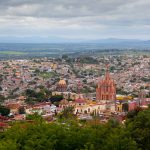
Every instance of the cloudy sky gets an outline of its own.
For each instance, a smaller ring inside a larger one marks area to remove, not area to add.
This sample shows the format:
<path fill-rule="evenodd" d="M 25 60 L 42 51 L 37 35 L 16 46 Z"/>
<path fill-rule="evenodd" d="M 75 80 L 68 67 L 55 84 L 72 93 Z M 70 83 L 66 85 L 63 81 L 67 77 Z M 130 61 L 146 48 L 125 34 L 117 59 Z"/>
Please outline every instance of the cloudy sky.
<path fill-rule="evenodd" d="M 150 39 L 150 0 L 0 0 L 0 42 L 43 42 L 76 41 L 90 40 L 110 38 L 133 39 Z"/>

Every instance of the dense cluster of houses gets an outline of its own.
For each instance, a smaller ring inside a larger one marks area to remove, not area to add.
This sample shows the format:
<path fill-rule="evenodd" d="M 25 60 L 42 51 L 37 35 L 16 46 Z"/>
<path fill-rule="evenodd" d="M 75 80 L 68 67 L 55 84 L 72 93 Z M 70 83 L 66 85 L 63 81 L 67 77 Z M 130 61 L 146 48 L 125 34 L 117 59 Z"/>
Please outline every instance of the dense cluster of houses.
<path fill-rule="evenodd" d="M 149 58 L 142 56 L 109 56 L 106 61 L 111 60 L 115 68 L 111 73 L 106 72 L 105 76 L 103 76 L 104 63 L 100 58 L 96 58 L 101 64 L 80 64 L 75 62 L 72 67 L 63 60 L 59 62 L 53 59 L 44 58 L 40 60 L 14 60 L 0 61 L 0 94 L 6 99 L 2 104 L 10 109 L 9 118 L 1 116 L 0 121 L 0 126 L 7 126 L 6 122 L 14 120 L 25 120 L 27 115 L 37 113 L 42 116 L 46 119 L 52 120 L 56 114 L 60 113 L 67 107 L 74 107 L 74 113 L 81 119 L 90 119 L 92 115 L 105 116 L 103 119 L 109 118 L 112 114 L 117 114 L 118 117 L 126 112 L 133 110 L 140 106 L 144 109 L 150 104 L 150 98 L 145 97 L 149 92 L 149 86 L 148 82 L 143 80 L 142 77 L 146 80 L 150 77 L 149 63 Z M 52 91 L 52 96 L 60 95 L 64 96 L 57 106 L 49 102 L 45 102 L 37 103 L 33 105 L 25 104 L 26 96 L 23 94 L 26 89 L 33 89 L 37 91 L 39 86 L 45 87 L 50 91 Z M 116 88 L 120 88 L 127 92 L 131 96 L 133 91 L 139 91 L 138 94 L 140 96 L 135 98 L 130 96 L 117 95 Z M 100 78 L 99 76 L 99 72 L 102 73 Z M 99 66 L 103 66 L 100 69 Z M 105 57 L 102 59 L 106 59 Z M 117 84 L 116 86 L 115 81 Z"/>

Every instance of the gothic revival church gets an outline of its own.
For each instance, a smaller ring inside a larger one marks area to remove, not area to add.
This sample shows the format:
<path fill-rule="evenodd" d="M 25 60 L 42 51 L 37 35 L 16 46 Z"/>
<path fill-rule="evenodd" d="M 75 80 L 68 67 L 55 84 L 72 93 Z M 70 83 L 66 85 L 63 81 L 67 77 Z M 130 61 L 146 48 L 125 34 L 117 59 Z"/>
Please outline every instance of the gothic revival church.
<path fill-rule="evenodd" d="M 109 69 L 107 65 L 105 77 L 103 80 L 99 81 L 98 86 L 96 90 L 96 100 L 101 102 L 102 101 L 111 102 L 115 102 L 116 98 L 116 86 L 114 81 L 110 76 Z"/>

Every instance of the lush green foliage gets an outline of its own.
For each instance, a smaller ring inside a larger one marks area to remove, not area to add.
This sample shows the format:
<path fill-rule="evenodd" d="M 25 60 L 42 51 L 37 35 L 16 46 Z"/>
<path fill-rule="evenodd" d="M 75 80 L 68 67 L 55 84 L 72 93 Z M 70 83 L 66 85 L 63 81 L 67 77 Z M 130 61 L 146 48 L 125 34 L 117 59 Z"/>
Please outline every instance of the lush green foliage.
<path fill-rule="evenodd" d="M 19 114 L 25 114 L 25 108 L 24 107 L 20 107 L 19 110 Z"/>
<path fill-rule="evenodd" d="M 63 120 L 64 119 L 74 119 L 75 121 L 76 117 L 73 113 L 74 111 L 74 107 L 67 107 L 61 112 L 63 113 L 58 114 L 58 118 Z"/>
<path fill-rule="evenodd" d="M 112 120 L 105 124 L 90 124 L 86 122 L 85 123 L 81 123 L 77 121 L 73 121 L 70 117 L 65 117 L 68 119 L 62 123 L 58 121 L 54 123 L 47 123 L 43 121 L 36 120 L 37 116 L 30 116 L 34 122 L 27 123 L 17 123 L 11 128 L 0 134 L 0 149 L 5 150 L 149 150 L 150 148 L 150 109 L 146 110 L 140 111 L 132 117 L 128 119 L 125 125 L 121 125 L 117 123 Z M 64 115 L 68 112 L 72 112 L 71 108 L 65 110 Z"/>
<path fill-rule="evenodd" d="M 3 102 L 4 102 L 5 98 L 4 96 L 0 94 L 0 103 Z M 0 90 L 1 92 L 1 88 Z"/>
<path fill-rule="evenodd" d="M 82 56 L 78 58 L 78 62 L 82 63 L 91 64 L 98 64 L 98 60 L 92 57 L 88 56 Z"/>
<path fill-rule="evenodd" d="M 35 114 L 30 114 L 26 116 L 26 120 L 31 120 L 35 121 L 42 122 L 43 120 L 42 116 L 38 115 L 38 113 L 33 113 Z"/>
<path fill-rule="evenodd" d="M 39 92 L 34 91 L 36 90 L 27 89 L 25 93 L 27 97 L 26 102 L 27 103 L 33 104 L 31 103 L 33 103 L 45 101 L 47 99 L 51 96 L 51 92 L 46 89 L 43 88 L 42 90 L 41 88 Z"/>
<path fill-rule="evenodd" d="M 137 112 L 136 110 L 137 116 L 132 117 L 127 121 L 127 125 L 128 129 L 131 133 L 131 135 L 138 145 L 138 147 L 144 150 L 149 150 L 150 148 L 150 106 L 149 109 L 142 111 L 141 111 L 137 113 Z"/>
<path fill-rule="evenodd" d="M 130 134 L 118 127 L 119 128 L 112 128 L 109 126 L 104 125 L 100 125 L 96 127 L 89 126 L 83 127 L 78 126 L 80 125 L 74 124 L 71 125 L 67 123 L 65 124 L 58 123 L 60 124 L 53 123 L 49 124 L 43 123 L 37 123 L 39 124 L 34 123 L 30 124 L 29 123 L 26 123 L 22 124 L 17 124 L 7 131 L 5 133 L 1 134 L 0 149 L 3 148 L 4 150 L 14 148 L 12 149 L 39 150 L 73 150 L 87 150 L 85 149 L 94 150 L 103 150 L 116 149 L 121 150 L 119 149 L 126 150 L 137 150 L 136 144 L 134 140 L 130 138 Z M 7 143 L 10 143 L 12 146 L 9 147 Z"/>
<path fill-rule="evenodd" d="M 6 116 L 10 113 L 10 109 L 4 106 L 1 106 L 0 104 L 0 115 L 5 116 Z"/>
<path fill-rule="evenodd" d="M 63 95 L 55 95 L 51 97 L 50 100 L 52 103 L 61 101 L 63 99 Z"/>

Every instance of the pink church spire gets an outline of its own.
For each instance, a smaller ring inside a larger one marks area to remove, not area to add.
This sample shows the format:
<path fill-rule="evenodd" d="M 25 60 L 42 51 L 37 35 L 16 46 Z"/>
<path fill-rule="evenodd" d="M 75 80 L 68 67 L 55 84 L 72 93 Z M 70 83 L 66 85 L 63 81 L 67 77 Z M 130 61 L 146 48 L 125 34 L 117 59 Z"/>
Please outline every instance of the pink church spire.
<path fill-rule="evenodd" d="M 109 66 L 110 65 L 106 64 L 106 71 L 105 78 L 106 80 L 110 80 L 110 79 Z"/>
<path fill-rule="evenodd" d="M 98 87 L 96 89 L 96 98 L 98 101 L 103 100 L 115 100 L 116 98 L 116 88 L 114 80 L 111 78 L 109 71 L 109 67 L 110 66 L 106 65 L 106 71 L 104 79 L 103 79 L 98 83 Z"/>

